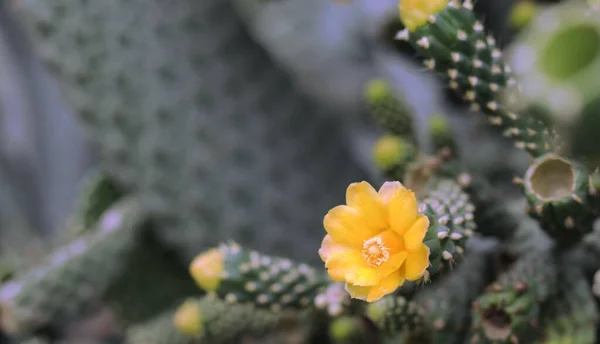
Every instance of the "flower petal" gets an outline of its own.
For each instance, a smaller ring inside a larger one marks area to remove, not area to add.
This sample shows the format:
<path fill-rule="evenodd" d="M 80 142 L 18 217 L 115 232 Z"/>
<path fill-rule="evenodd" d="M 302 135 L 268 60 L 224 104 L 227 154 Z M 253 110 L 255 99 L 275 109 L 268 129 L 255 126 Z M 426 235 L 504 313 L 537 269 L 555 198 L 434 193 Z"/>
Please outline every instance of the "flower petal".
<path fill-rule="evenodd" d="M 335 249 L 330 251 L 328 256 L 325 262 L 325 267 L 326 267 L 331 278 L 336 281 L 345 281 L 346 274 L 353 270 L 353 264 L 361 264 L 362 257 L 358 256 L 358 252 L 356 250 L 343 246 L 336 246 Z"/>
<path fill-rule="evenodd" d="M 408 251 L 403 251 L 393 255 L 385 262 L 378 267 L 377 270 L 380 278 L 384 278 L 388 276 L 392 273 L 399 269 L 405 261 L 409 255 Z"/>
<path fill-rule="evenodd" d="M 384 296 L 393 292 L 400 286 L 404 283 L 405 277 L 403 271 L 399 270 L 391 274 L 387 277 L 382 280 L 380 284 L 377 285 L 370 288 L 366 301 L 371 303 L 380 299 Z"/>
<path fill-rule="evenodd" d="M 422 243 L 428 229 L 429 225 L 429 220 L 427 216 L 421 215 L 412 226 L 404 235 L 404 241 L 406 249 L 411 252 L 419 249 Z"/>
<path fill-rule="evenodd" d="M 405 188 L 401 182 L 397 181 L 386 181 L 380 188 L 378 192 L 378 193 L 384 204 L 388 204 L 392 197 L 396 191 L 401 189 L 405 189 Z"/>
<path fill-rule="evenodd" d="M 324 238 L 318 253 L 324 263 L 333 253 L 348 249 L 350 248 L 335 241 L 331 235 L 327 234 Z"/>
<path fill-rule="evenodd" d="M 410 253 L 406 259 L 404 264 L 405 272 L 405 276 L 407 280 L 414 281 L 420 279 L 423 275 L 425 271 L 430 264 L 429 258 L 430 252 L 429 247 L 424 244 L 420 244 L 422 245 L 415 251 Z"/>
<path fill-rule="evenodd" d="M 331 278 L 337 281 L 346 281 L 359 286 L 368 286 L 377 284 L 380 280 L 377 273 L 377 270 L 368 265 L 362 256 L 361 252 L 353 249 L 336 251 L 328 258 L 325 265 Z"/>
<path fill-rule="evenodd" d="M 373 229 L 367 225 L 363 220 L 363 216 L 355 209 L 351 207 L 343 205 L 339 205 L 330 210 L 324 218 L 323 223 L 325 229 L 334 239 L 337 242 L 349 245 L 357 248 L 362 247 L 364 241 L 376 235 L 380 230 Z"/>
<path fill-rule="evenodd" d="M 414 192 L 405 188 L 403 189 L 399 189 L 394 193 L 389 202 L 388 215 L 390 224 L 393 230 L 402 235 L 411 227 L 416 220 L 418 215 L 418 204 Z"/>
<path fill-rule="evenodd" d="M 376 190 L 367 182 L 364 181 L 359 183 L 353 183 L 347 188 L 346 195 L 346 201 L 347 205 L 359 211 L 362 216 L 364 221 L 371 227 L 375 229 L 383 229 L 387 227 L 386 209 L 382 200 Z"/>
<path fill-rule="evenodd" d="M 369 291 L 372 287 L 366 287 L 353 285 L 349 283 L 345 283 L 345 290 L 350 294 L 351 298 L 358 299 L 365 301 L 366 301 Z"/>

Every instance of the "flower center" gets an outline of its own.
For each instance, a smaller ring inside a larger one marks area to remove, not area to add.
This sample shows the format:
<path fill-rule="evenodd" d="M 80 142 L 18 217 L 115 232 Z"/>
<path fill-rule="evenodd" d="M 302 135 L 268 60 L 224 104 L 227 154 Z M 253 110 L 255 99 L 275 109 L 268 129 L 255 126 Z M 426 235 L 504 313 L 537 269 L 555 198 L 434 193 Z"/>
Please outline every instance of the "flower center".
<path fill-rule="evenodd" d="M 365 260 L 370 266 L 377 267 L 379 266 L 388 260 L 390 255 L 389 249 L 385 246 L 383 241 L 381 237 L 377 236 L 367 240 L 363 244 L 363 248 L 362 253 Z"/>

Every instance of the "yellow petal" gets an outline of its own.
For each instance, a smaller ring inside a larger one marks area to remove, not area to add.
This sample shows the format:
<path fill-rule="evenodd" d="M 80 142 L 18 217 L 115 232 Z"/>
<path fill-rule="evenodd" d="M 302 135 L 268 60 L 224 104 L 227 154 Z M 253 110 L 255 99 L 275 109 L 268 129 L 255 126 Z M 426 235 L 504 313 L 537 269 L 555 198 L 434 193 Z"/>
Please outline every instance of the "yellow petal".
<path fill-rule="evenodd" d="M 384 296 L 393 292 L 400 286 L 405 282 L 405 276 L 401 270 L 397 270 L 397 271 L 391 274 L 387 277 L 381 281 L 381 283 L 377 285 L 370 288 L 366 301 L 371 303 L 380 299 Z"/>
<path fill-rule="evenodd" d="M 427 216 L 421 215 L 408 231 L 404 234 L 404 241 L 406 249 L 411 252 L 419 249 L 422 243 L 428 229 L 429 225 L 429 220 Z"/>
<path fill-rule="evenodd" d="M 399 269 L 409 255 L 408 251 L 404 251 L 393 255 L 387 261 L 382 264 L 377 268 L 378 272 L 380 278 L 384 278 L 388 276 Z"/>
<path fill-rule="evenodd" d="M 358 299 L 365 301 L 366 301 L 369 291 L 371 287 L 365 287 L 353 285 L 349 283 L 345 283 L 345 290 L 350 294 L 351 298 Z"/>
<path fill-rule="evenodd" d="M 350 248 L 336 242 L 331 235 L 327 234 L 324 238 L 318 253 L 324 263 L 333 253 L 343 250 L 346 250 Z"/>
<path fill-rule="evenodd" d="M 399 4 L 399 11 L 401 19 L 405 27 L 411 31 L 413 31 L 427 24 L 429 17 L 444 9 L 449 0 L 402 0 Z"/>
<path fill-rule="evenodd" d="M 380 280 L 377 273 L 377 270 L 367 265 L 366 261 L 364 260 L 360 251 L 350 249 L 345 251 L 339 251 L 332 254 L 327 260 L 325 265 L 331 278 L 337 281 L 345 280 L 346 281 L 359 286 L 366 286 L 378 284 Z"/>
<path fill-rule="evenodd" d="M 363 242 L 377 234 L 381 230 L 376 230 L 366 225 L 360 213 L 355 209 L 344 205 L 340 205 L 330 210 L 324 218 L 323 224 L 325 229 L 334 239 L 337 242 L 349 245 L 358 248 L 362 247 Z"/>
<path fill-rule="evenodd" d="M 393 230 L 402 235 L 411 227 L 416 220 L 418 213 L 418 204 L 414 192 L 405 188 L 403 189 L 398 189 L 391 198 L 389 202 L 389 206 L 388 210 L 389 222 Z"/>
<path fill-rule="evenodd" d="M 362 258 L 356 250 L 343 246 L 336 246 L 335 249 L 328 252 L 329 254 L 325 262 L 325 267 L 327 268 L 329 276 L 336 281 L 344 281 L 346 280 L 345 276 L 353 269 L 353 265 L 362 264 Z"/>
<path fill-rule="evenodd" d="M 425 271 L 430 264 L 429 259 L 430 251 L 429 247 L 424 244 L 420 244 L 422 245 L 415 251 L 410 253 L 406 259 L 404 264 L 405 274 L 406 279 L 413 281 L 420 279 L 423 275 Z"/>
<path fill-rule="evenodd" d="M 397 190 L 405 189 L 405 188 L 400 182 L 396 181 L 386 181 L 380 188 L 378 192 L 378 193 L 384 204 L 388 204 L 394 194 Z"/>
<path fill-rule="evenodd" d="M 383 229 L 387 227 L 386 209 L 382 200 L 376 190 L 368 183 L 363 181 L 359 183 L 353 183 L 347 188 L 346 197 L 346 202 L 348 206 L 358 210 L 367 224 L 374 229 Z"/>

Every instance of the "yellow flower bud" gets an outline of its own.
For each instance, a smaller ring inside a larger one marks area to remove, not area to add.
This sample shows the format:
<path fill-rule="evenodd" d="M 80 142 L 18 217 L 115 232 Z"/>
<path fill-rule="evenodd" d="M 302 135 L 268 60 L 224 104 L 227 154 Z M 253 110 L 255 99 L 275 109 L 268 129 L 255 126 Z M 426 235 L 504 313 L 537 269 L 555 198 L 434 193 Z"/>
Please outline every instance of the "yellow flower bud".
<path fill-rule="evenodd" d="M 174 317 L 174 324 L 177 329 L 182 333 L 188 336 L 198 336 L 202 335 L 203 331 L 203 327 L 202 318 L 201 312 L 197 304 L 192 300 L 188 300 L 181 305 L 177 310 Z"/>
<path fill-rule="evenodd" d="M 376 142 L 373 148 L 373 155 L 376 165 L 381 169 L 388 169 L 402 162 L 410 153 L 410 146 L 400 138 L 392 135 L 385 135 Z"/>
<path fill-rule="evenodd" d="M 217 290 L 221 281 L 222 275 L 224 268 L 224 254 L 219 249 L 215 248 L 197 256 L 192 262 L 189 269 L 191 275 L 197 284 L 206 291 L 213 291 Z"/>
<path fill-rule="evenodd" d="M 413 31 L 427 24 L 430 16 L 442 11 L 448 4 L 449 0 L 400 0 L 399 9 L 401 19 L 404 25 L 409 31 Z"/>

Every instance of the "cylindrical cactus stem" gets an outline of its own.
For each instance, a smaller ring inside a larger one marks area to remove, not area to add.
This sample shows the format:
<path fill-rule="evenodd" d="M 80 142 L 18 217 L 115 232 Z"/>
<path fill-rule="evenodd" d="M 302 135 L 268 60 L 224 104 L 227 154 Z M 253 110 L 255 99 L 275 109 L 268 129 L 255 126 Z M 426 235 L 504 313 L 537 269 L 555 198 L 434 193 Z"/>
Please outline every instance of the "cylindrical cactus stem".
<path fill-rule="evenodd" d="M 305 264 L 295 263 L 288 259 L 264 255 L 252 250 L 243 248 L 235 243 L 227 243 L 198 255 L 190 265 L 190 273 L 200 287 L 210 292 L 214 292 L 229 302 L 251 303 L 260 308 L 268 308 L 274 311 L 293 308 L 293 309 L 313 307 L 315 298 L 321 290 L 330 283 L 327 275 Z"/>
<path fill-rule="evenodd" d="M 384 135 L 376 142 L 373 148 L 373 156 L 375 163 L 379 169 L 383 172 L 385 176 L 392 180 L 402 181 L 408 165 L 417 159 L 419 153 L 416 147 L 412 143 L 408 142 L 400 137 L 395 135 Z"/>
<path fill-rule="evenodd" d="M 75 218 L 73 218 L 74 226 L 72 231 L 74 235 L 79 234 L 84 231 L 92 229 L 94 225 L 102 214 L 113 204 L 123 196 L 123 192 L 120 189 L 109 176 L 99 171 L 96 171 L 86 178 L 82 187 L 81 194 L 77 203 L 78 206 L 75 212 Z"/>
<path fill-rule="evenodd" d="M 579 266 L 584 270 L 584 274 L 590 278 L 595 275 L 598 275 L 598 291 L 600 292 L 600 274 L 596 273 L 600 270 L 600 231 L 596 230 L 586 236 L 585 236 L 580 245 L 579 257 Z M 600 297 L 600 293 L 599 292 L 598 297 Z"/>
<path fill-rule="evenodd" d="M 418 334 L 434 343 L 452 343 L 466 334 L 471 303 L 482 289 L 491 281 L 494 262 L 494 254 L 497 250 L 497 246 L 491 246 L 488 248 L 475 250 L 467 254 L 467 260 L 456 269 L 453 273 L 448 275 L 437 284 L 427 287 L 412 300 L 396 295 L 391 295 L 377 302 L 367 305 L 366 316 L 387 336 L 393 336 L 399 333 L 405 333 Z"/>
<path fill-rule="evenodd" d="M 186 335 L 176 327 L 175 320 L 175 310 L 169 310 L 150 319 L 143 323 L 134 325 L 129 327 L 125 335 L 125 344 L 195 344 L 200 342 L 191 337 Z"/>
<path fill-rule="evenodd" d="M 198 299 L 188 299 L 178 308 L 173 317 L 172 324 L 182 333 L 200 343 L 228 343 L 239 342 L 241 336 L 254 336 L 259 337 L 276 330 L 286 317 L 286 313 L 273 312 L 269 310 L 258 308 L 251 304 L 239 304 L 220 299 L 213 295 L 208 295 Z"/>
<path fill-rule="evenodd" d="M 560 291 L 557 297 L 549 300 L 544 313 L 544 319 L 542 320 L 543 330 L 543 334 L 539 344 L 560 344 L 565 343 L 592 344 L 596 343 L 596 325 L 599 318 L 597 306 L 587 281 L 580 275 L 575 275 L 571 276 L 566 276 L 561 280 L 560 287 Z"/>
<path fill-rule="evenodd" d="M 134 249 L 131 253 L 131 258 L 122 263 L 122 271 L 102 296 L 102 304 L 108 307 L 121 327 L 127 327 L 133 324 L 143 323 L 155 316 L 177 305 L 185 298 L 203 294 L 189 274 L 187 266 L 181 262 L 177 251 L 165 247 L 154 231 L 148 230 L 138 237 Z M 160 283 L 155 282 L 160 279 Z"/>
<path fill-rule="evenodd" d="M 430 266 L 428 270 L 430 277 L 443 270 L 451 269 L 457 263 L 461 261 L 468 238 L 472 236 L 476 228 L 473 213 L 475 209 L 468 196 L 457 183 L 449 179 L 444 179 L 431 182 L 430 188 L 425 197 L 421 202 L 422 211 L 429 217 L 430 226 L 423 242 L 430 247 Z"/>
<path fill-rule="evenodd" d="M 59 249 L 46 259 L 43 265 L 4 285 L 0 291 L 1 326 L 4 331 L 16 335 L 22 335 L 60 323 L 86 310 L 92 303 L 97 302 L 108 287 L 119 275 L 134 248 L 136 239 L 140 233 L 146 218 L 145 214 L 134 199 L 126 198 L 105 211 L 95 230 Z"/>
<path fill-rule="evenodd" d="M 394 89 L 384 79 L 374 79 L 367 83 L 365 90 L 366 103 L 371 114 L 380 124 L 384 128 L 391 133 L 400 137 L 404 140 L 414 145 L 418 143 L 416 137 L 415 129 L 413 124 L 412 111 L 394 92 Z"/>
<path fill-rule="evenodd" d="M 471 250 L 467 253 L 465 261 L 457 267 L 453 273 L 448 275 L 437 284 L 433 285 L 417 295 L 415 301 L 423 311 L 421 315 L 424 321 L 424 329 L 427 337 L 434 343 L 463 343 L 465 335 L 467 334 L 470 317 L 470 305 L 479 294 L 492 280 L 498 246 L 491 246 L 485 249 Z"/>
<path fill-rule="evenodd" d="M 583 236 L 592 230 L 592 224 L 596 217 L 595 213 L 599 211 L 591 206 L 588 195 L 590 187 L 590 175 L 585 166 L 573 161 L 551 153 L 537 158 L 526 172 L 523 182 L 524 190 L 530 204 L 529 211 L 530 215 L 540 221 L 541 227 L 562 247 L 568 247 L 580 241 Z"/>
<path fill-rule="evenodd" d="M 454 135 L 454 133 L 448 120 L 446 117 L 440 114 L 434 114 L 430 116 L 427 123 L 433 147 L 435 151 L 439 151 L 443 149 L 448 149 L 451 156 L 456 157 L 459 155 L 458 148 Z"/>
<path fill-rule="evenodd" d="M 509 68 L 502 60 L 502 51 L 497 47 L 494 37 L 486 35 L 484 25 L 478 20 L 473 12 L 473 0 L 467 0 L 462 3 L 456 0 L 434 0 L 430 1 L 400 1 L 400 16 L 406 28 L 398 33 L 397 38 L 410 42 L 421 56 L 425 57 L 425 67 L 442 74 L 451 88 L 472 104 L 472 108 L 486 114 L 491 124 L 503 131 L 504 135 L 512 138 L 516 146 L 525 150 L 535 157 L 554 149 L 550 134 L 543 124 L 535 119 L 512 112 L 503 102 L 502 91 L 515 92 L 516 82 L 512 76 Z"/>
<path fill-rule="evenodd" d="M 505 240 L 511 237 L 518 226 L 519 220 L 510 211 L 507 206 L 505 199 L 501 198 L 488 182 L 480 176 L 464 173 L 457 175 L 457 182 L 469 196 L 471 201 L 475 207 L 474 214 L 474 219 L 477 226 L 477 232 L 485 236 L 497 237 L 501 240 Z"/>
<path fill-rule="evenodd" d="M 557 269 L 553 251 L 549 250 L 540 252 L 531 252 L 517 260 L 511 268 L 499 277 L 497 281 L 488 286 L 487 291 L 474 302 L 472 311 L 473 319 L 473 333 L 469 336 L 472 343 L 486 342 L 493 343 L 524 343 L 531 342 L 539 331 L 541 310 L 542 304 L 547 300 L 556 295 L 558 282 Z"/>
<path fill-rule="evenodd" d="M 377 326 L 385 336 L 391 337 L 403 332 L 418 332 L 422 330 L 424 325 L 423 315 L 424 311 L 417 303 L 402 296 L 394 295 L 389 295 L 376 302 L 371 303 L 367 306 L 366 313 L 367 318 Z"/>

